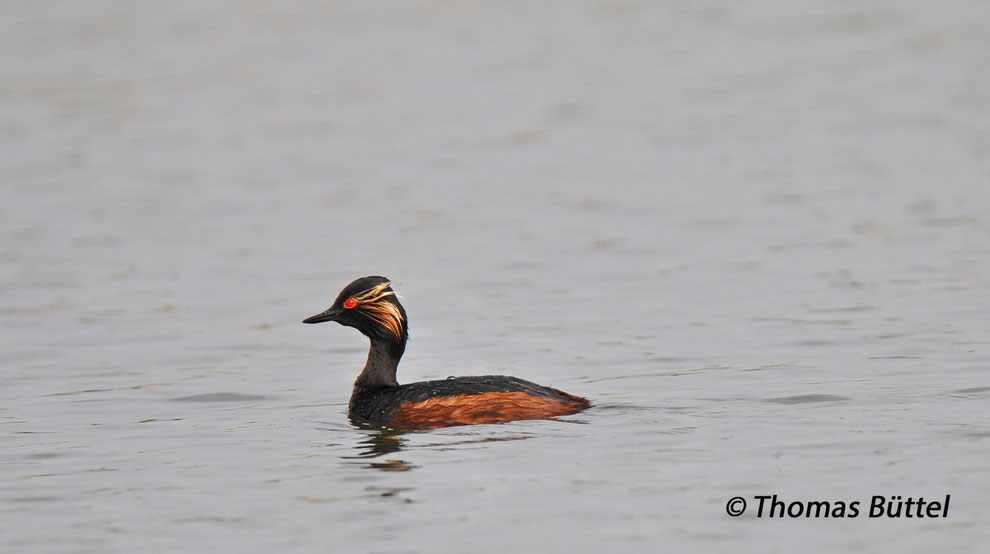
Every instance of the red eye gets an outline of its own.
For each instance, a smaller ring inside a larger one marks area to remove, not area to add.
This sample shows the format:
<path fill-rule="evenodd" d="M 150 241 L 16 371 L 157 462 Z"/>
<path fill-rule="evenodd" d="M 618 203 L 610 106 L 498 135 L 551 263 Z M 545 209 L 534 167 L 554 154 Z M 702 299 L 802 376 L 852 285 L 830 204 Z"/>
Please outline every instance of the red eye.
<path fill-rule="evenodd" d="M 348 298 L 343 304 L 343 305 L 346 309 L 350 309 L 354 308 L 357 304 L 357 302 L 352 298 Z"/>

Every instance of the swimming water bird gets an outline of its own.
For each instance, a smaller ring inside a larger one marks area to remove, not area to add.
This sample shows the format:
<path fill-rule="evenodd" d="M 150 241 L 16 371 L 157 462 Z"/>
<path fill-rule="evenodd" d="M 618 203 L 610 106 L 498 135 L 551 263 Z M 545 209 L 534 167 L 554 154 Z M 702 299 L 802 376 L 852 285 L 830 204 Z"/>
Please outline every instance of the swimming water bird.
<path fill-rule="evenodd" d="M 357 279 L 345 287 L 327 310 L 302 321 L 309 324 L 331 321 L 355 328 L 370 339 L 370 349 L 365 367 L 355 382 L 349 405 L 350 415 L 397 429 L 430 429 L 448 426 L 506 422 L 529 419 L 545 419 L 576 413 L 590 406 L 590 401 L 580 397 L 514 377 L 497 375 L 458 377 L 400 385 L 396 379 L 396 371 L 408 338 L 408 326 L 406 314 L 387 278 L 378 276 L 370 276 Z"/>

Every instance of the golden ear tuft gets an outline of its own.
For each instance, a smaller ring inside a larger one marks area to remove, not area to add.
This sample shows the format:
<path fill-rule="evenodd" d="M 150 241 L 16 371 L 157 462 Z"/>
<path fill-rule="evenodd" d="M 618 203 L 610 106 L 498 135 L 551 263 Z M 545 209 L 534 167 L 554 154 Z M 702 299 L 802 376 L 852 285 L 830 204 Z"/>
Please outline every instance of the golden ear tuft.
<path fill-rule="evenodd" d="M 388 330 L 395 337 L 396 341 L 402 342 L 403 315 L 398 306 L 394 303 L 382 300 L 390 296 L 397 296 L 393 290 L 386 291 L 390 286 L 391 282 L 385 282 L 352 297 L 357 303 L 357 307 L 377 323 Z"/>

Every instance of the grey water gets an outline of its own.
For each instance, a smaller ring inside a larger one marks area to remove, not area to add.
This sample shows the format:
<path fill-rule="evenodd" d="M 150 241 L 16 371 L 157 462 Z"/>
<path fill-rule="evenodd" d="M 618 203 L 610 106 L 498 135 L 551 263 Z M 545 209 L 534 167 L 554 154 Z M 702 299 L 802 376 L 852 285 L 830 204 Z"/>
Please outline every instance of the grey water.
<path fill-rule="evenodd" d="M 68 3 L 2 1 L 0 13 L 0 548 L 5 552 L 400 552 L 895 551 L 974 551 L 988 541 L 990 409 L 990 4 L 983 2 L 453 2 L 132 3 L 94 0 Z M 366 340 L 351 328 L 301 325 L 352 279 L 372 273 L 391 278 L 410 316 L 411 339 L 399 371 L 400 382 L 473 374 L 508 373 L 590 398 L 594 408 L 562 419 L 396 433 L 351 425 L 345 412 L 351 384 L 365 360 Z M 861 502 L 859 517 L 758 517 L 755 497 L 767 494 L 788 502 Z M 952 500 L 945 517 L 867 517 L 873 495 Z M 750 503 L 742 517 L 729 517 L 726 503 L 738 495 Z"/>

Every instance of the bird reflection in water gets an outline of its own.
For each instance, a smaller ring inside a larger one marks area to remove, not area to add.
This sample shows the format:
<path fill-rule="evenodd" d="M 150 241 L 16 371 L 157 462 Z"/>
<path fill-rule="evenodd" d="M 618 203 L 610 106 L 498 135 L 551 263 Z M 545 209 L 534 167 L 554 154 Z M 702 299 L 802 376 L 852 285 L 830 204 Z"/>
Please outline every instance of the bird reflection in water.
<path fill-rule="evenodd" d="M 375 458 L 398 453 L 407 446 L 408 439 L 402 436 L 411 432 L 389 428 L 352 414 L 349 418 L 352 425 L 357 428 L 366 432 L 365 437 L 357 443 L 358 454 L 351 459 L 362 459 Z M 485 443 L 528 439 L 537 435 L 529 434 L 495 437 L 474 437 L 466 440 L 418 445 L 424 447 L 448 447 L 456 445 L 471 445 Z M 368 464 L 368 468 L 383 471 L 408 471 L 420 467 L 400 459 L 389 458 L 382 461 L 373 461 Z"/>
<path fill-rule="evenodd" d="M 354 426 L 367 432 L 365 438 L 358 442 L 357 448 L 360 453 L 355 457 L 360 459 L 369 458 L 375 458 L 399 452 L 407 439 L 402 437 L 403 432 L 351 415 L 349 419 Z M 383 461 L 373 461 L 368 464 L 368 468 L 384 471 L 408 471 L 417 467 L 402 460 L 394 459 L 387 459 Z"/>

